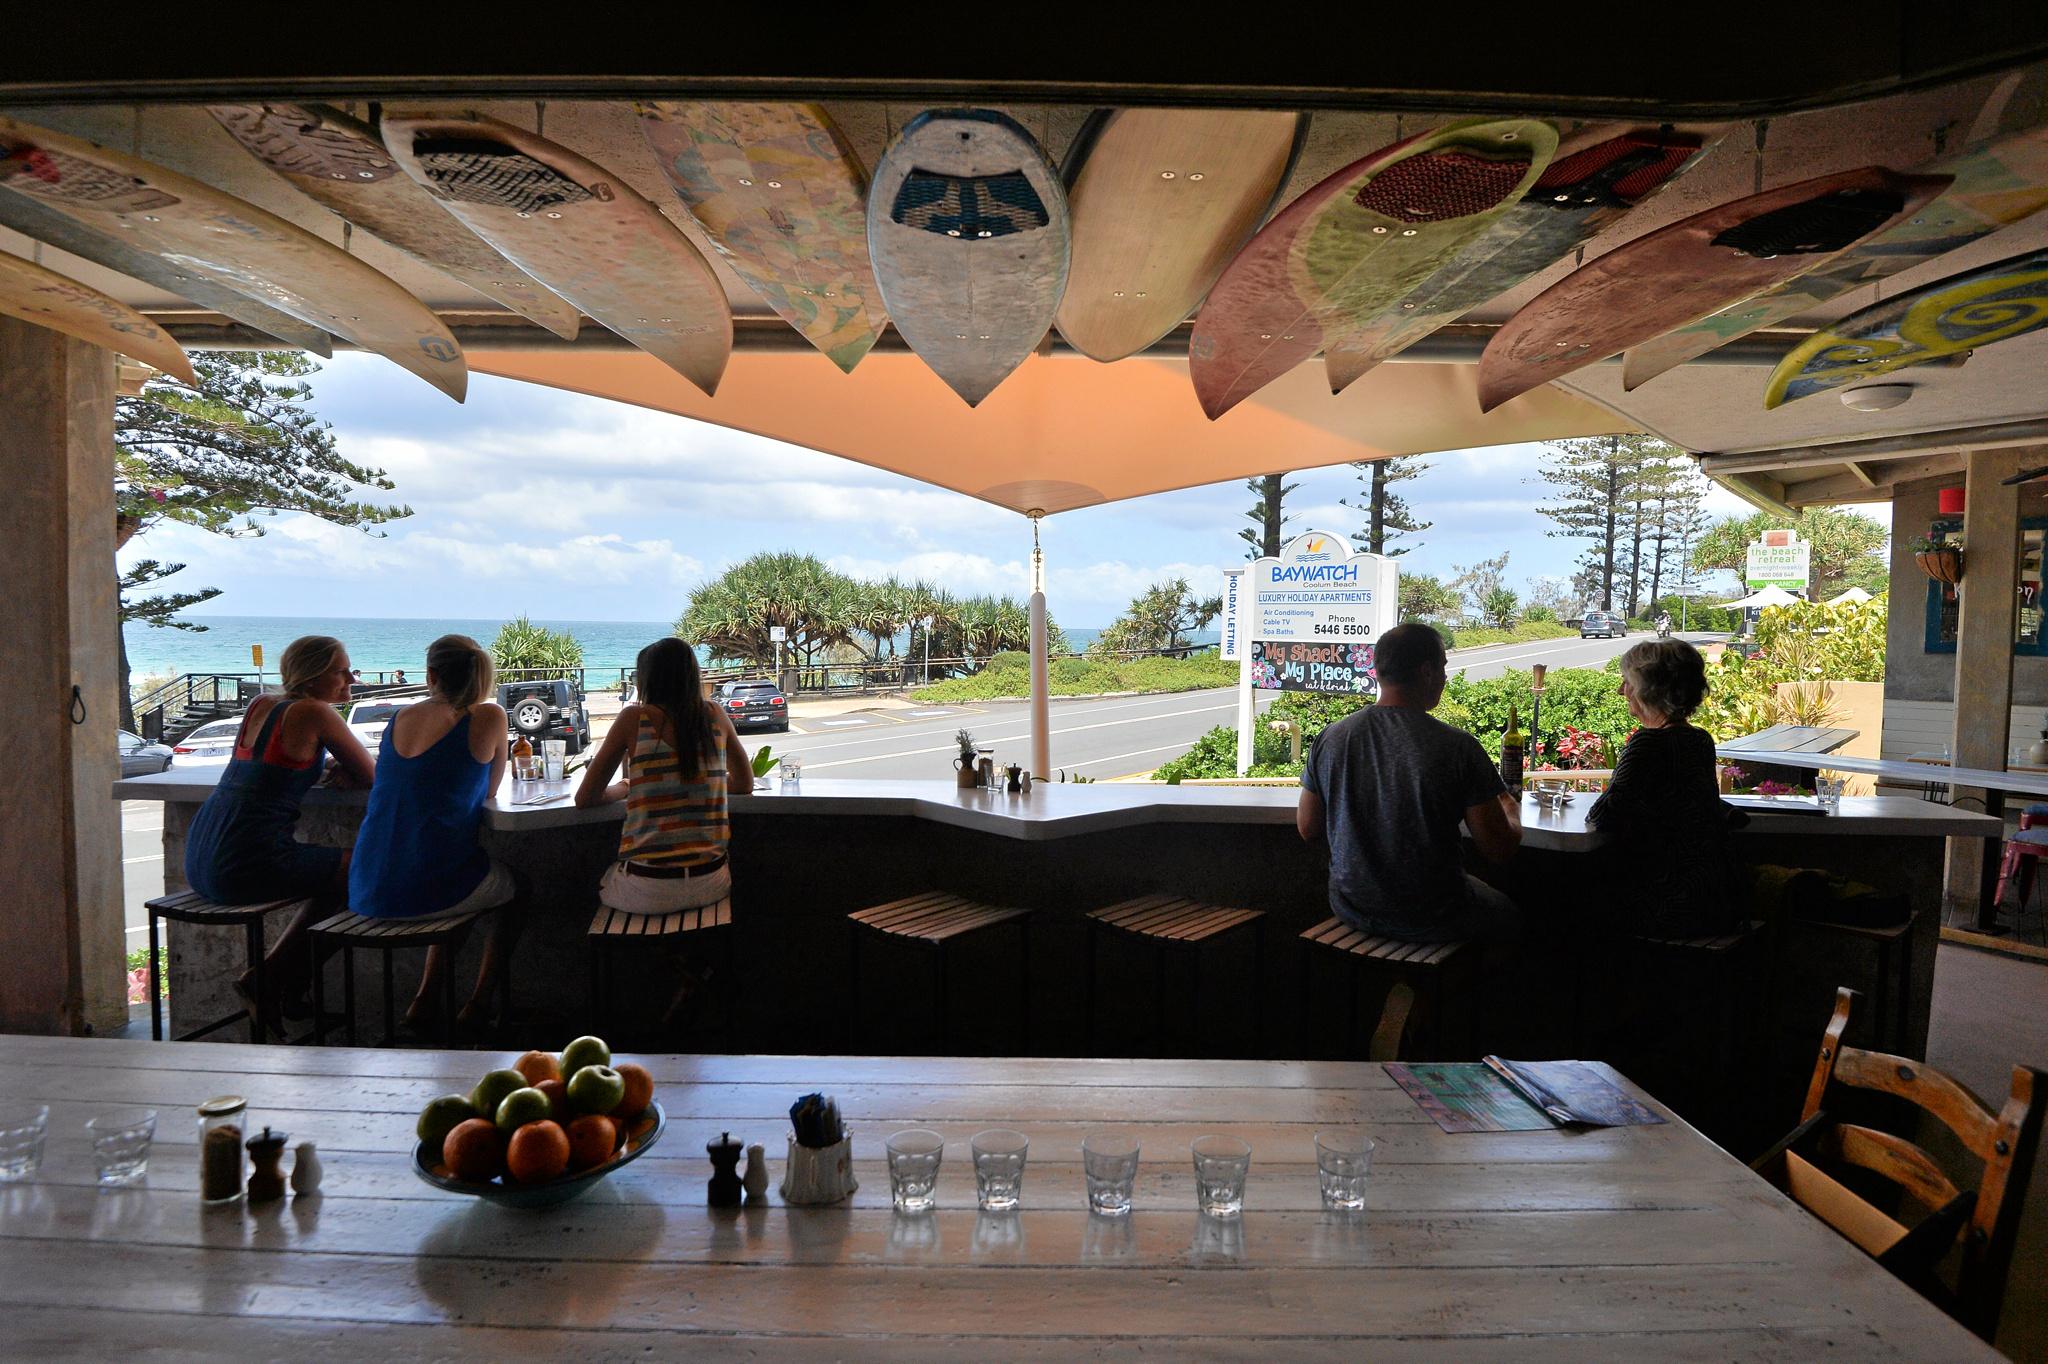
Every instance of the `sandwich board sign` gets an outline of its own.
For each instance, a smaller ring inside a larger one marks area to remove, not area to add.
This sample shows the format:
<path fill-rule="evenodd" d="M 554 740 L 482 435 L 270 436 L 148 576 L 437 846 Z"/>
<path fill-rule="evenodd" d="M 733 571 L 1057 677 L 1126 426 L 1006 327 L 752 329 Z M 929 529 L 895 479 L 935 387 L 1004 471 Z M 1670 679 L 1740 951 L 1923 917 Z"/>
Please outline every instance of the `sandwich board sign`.
<path fill-rule="evenodd" d="M 1811 560 L 1811 545 L 1798 538 L 1796 531 L 1788 529 L 1765 529 L 1760 539 L 1747 547 L 1744 585 L 1752 592 L 1774 586 L 1802 596 L 1808 591 Z"/>
<path fill-rule="evenodd" d="M 1258 558 L 1246 569 L 1226 573 L 1224 638 L 1226 650 L 1232 646 L 1234 613 L 1236 642 L 1239 669 L 1237 773 L 1244 776 L 1252 762 L 1255 690 L 1286 690 L 1369 696 L 1378 693 L 1373 663 L 1374 640 L 1397 623 L 1398 575 L 1394 559 L 1368 553 L 1352 553 L 1342 537 L 1313 530 L 1290 539 L 1276 558 Z"/>

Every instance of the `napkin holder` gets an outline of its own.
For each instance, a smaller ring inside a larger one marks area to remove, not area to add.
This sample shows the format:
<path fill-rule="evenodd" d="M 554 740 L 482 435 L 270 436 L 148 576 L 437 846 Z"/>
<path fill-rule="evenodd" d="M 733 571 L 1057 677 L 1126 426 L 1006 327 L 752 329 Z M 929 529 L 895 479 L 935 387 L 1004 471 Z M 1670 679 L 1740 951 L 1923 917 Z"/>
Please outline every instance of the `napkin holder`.
<path fill-rule="evenodd" d="M 800 1145 L 792 1134 L 788 1140 L 788 1152 L 780 1188 L 782 1200 L 789 1205 L 825 1205 L 843 1201 L 859 1188 L 852 1167 L 850 1136 L 826 1147 L 816 1148 Z"/>

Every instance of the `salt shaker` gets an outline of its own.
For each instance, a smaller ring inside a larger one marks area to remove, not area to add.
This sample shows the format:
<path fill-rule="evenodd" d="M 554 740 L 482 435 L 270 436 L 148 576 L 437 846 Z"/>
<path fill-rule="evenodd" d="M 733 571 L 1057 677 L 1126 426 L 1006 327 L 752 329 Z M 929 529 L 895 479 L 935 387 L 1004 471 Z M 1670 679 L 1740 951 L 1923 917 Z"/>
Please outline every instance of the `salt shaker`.
<path fill-rule="evenodd" d="M 295 1149 L 295 1157 L 290 1179 L 291 1188 L 296 1196 L 303 1197 L 319 1192 L 323 1171 L 314 1141 L 302 1141 Z"/>
<path fill-rule="evenodd" d="M 765 1200 L 769 1183 L 769 1178 L 763 1144 L 748 1145 L 746 1152 L 746 1166 L 742 1181 L 748 1203 Z"/>

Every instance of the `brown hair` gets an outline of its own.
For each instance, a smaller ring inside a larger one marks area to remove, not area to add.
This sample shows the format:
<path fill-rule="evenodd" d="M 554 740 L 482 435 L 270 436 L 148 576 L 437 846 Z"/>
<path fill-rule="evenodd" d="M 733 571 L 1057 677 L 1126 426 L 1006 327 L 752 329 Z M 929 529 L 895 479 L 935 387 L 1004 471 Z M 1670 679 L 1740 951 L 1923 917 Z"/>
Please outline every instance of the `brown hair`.
<path fill-rule="evenodd" d="M 330 636 L 310 635 L 295 639 L 287 646 L 280 657 L 279 664 L 282 689 L 288 696 L 301 697 L 329 671 L 346 649 L 341 640 Z"/>
<path fill-rule="evenodd" d="M 425 665 L 433 676 L 433 689 L 436 696 L 457 710 L 466 710 L 483 700 L 491 693 L 495 677 L 494 666 L 488 653 L 471 637 L 449 633 L 437 639 L 428 646 Z"/>
<path fill-rule="evenodd" d="M 1702 703 L 1707 690 L 1704 661 L 1698 650 L 1682 639 L 1647 640 L 1630 648 L 1622 657 L 1620 666 L 1625 677 L 1630 681 L 1640 704 L 1675 721 L 1686 721 Z"/>

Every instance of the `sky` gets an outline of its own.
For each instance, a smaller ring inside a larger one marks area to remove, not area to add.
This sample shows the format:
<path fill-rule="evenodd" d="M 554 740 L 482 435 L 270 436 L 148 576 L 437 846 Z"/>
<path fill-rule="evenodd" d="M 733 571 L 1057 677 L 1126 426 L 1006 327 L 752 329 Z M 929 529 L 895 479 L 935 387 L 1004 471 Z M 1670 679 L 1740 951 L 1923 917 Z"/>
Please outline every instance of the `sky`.
<path fill-rule="evenodd" d="M 382 538 L 296 514 L 267 519 L 263 536 L 230 539 L 167 523 L 132 542 L 121 556 L 187 563 L 165 590 L 224 589 L 195 614 L 540 619 L 666 621 L 681 614 L 692 589 L 728 565 L 764 549 L 809 551 L 848 574 L 930 579 L 957 594 L 1028 592 L 1030 523 L 1013 512 L 822 453 L 684 418 L 489 376 L 472 375 L 468 402 L 458 406 L 378 357 L 343 352 L 312 378 L 314 410 L 331 423 L 346 458 L 388 472 L 413 516 L 386 524 Z M 1236 536 L 1253 496 L 1238 480 L 1059 514 L 1043 521 L 1050 613 L 1065 626 L 1103 627 L 1148 584 L 1179 574 L 1205 593 L 1220 590 L 1222 568 L 1243 562 L 1246 547 Z M 1429 456 L 1432 468 L 1397 489 L 1432 528 L 1409 539 L 1402 570 L 1440 575 L 1508 549 L 1508 584 L 1526 594 L 1531 577 L 1570 574 L 1583 543 L 1548 536 L 1549 523 L 1532 511 L 1541 497 L 1537 446 L 1515 445 Z M 1296 473 L 1287 533 L 1315 529 L 1348 536 L 1363 516 L 1338 502 L 1364 495 L 1355 472 L 1344 466 Z M 1716 488 L 1708 506 L 1717 515 L 1743 515 L 1748 505 Z"/>

